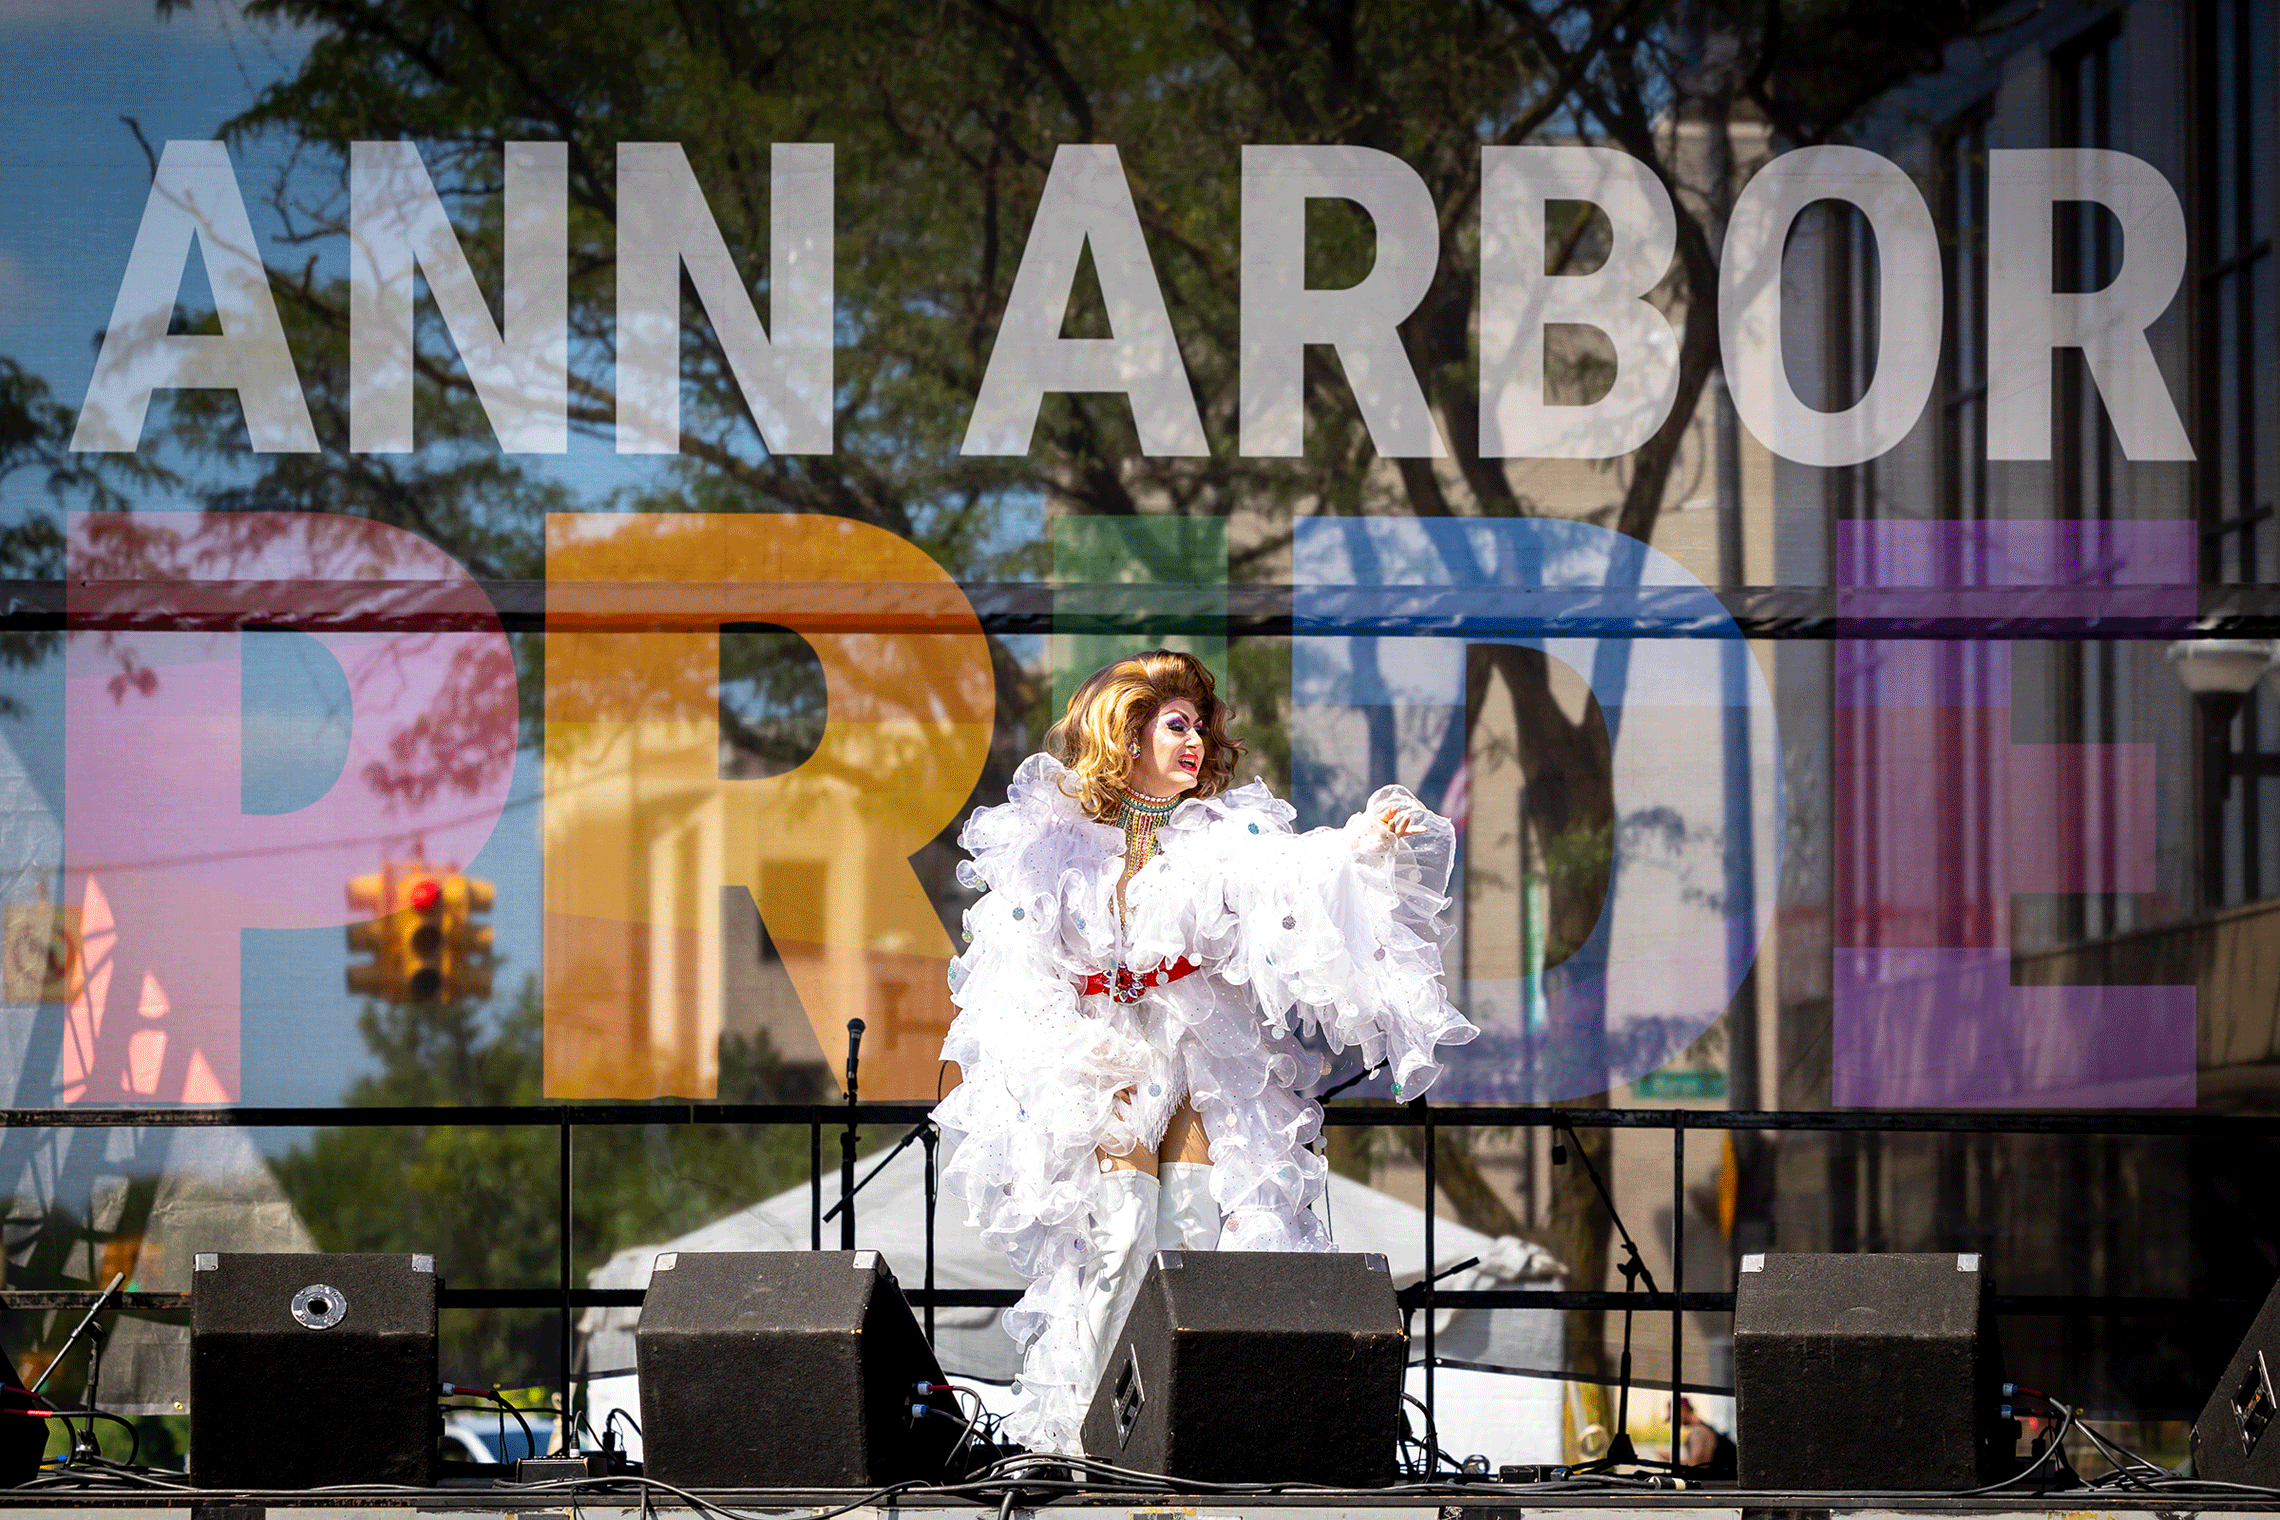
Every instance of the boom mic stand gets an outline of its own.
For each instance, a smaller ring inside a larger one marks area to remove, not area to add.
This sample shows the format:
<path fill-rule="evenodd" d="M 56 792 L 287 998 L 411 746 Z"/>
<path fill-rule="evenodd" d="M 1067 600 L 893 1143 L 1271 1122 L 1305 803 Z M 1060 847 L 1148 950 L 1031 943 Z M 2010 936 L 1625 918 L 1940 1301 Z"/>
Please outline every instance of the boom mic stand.
<path fill-rule="evenodd" d="M 1611 1193 L 1572 1126 L 1562 1122 L 1554 1126 L 1552 1164 L 1564 1164 L 1566 1147 L 1562 1144 L 1561 1131 L 1565 1131 L 1614 1225 L 1627 1257 L 1618 1265 L 1625 1282 L 1622 1349 L 1619 1364 L 1617 1421 L 1604 1456 L 1570 1468 L 1572 1474 L 1611 1472 L 1626 1466 L 1676 1471 L 1676 1418 L 1673 1410 L 1673 1461 L 1663 1463 L 1638 1457 L 1628 1432 L 1628 1403 L 1631 1385 L 1633 1309 L 1630 1298 L 1642 1278 L 1649 1295 L 1660 1292 L 1618 1212 Z"/>
<path fill-rule="evenodd" d="M 845 1210 L 851 1213 L 853 1196 L 860 1193 L 898 1156 L 914 1142 L 923 1142 L 926 1158 L 925 1166 L 926 1248 L 925 1288 L 928 1296 L 924 1313 L 927 1340 L 930 1346 L 934 1341 L 934 1224 L 937 1205 L 937 1184 L 935 1172 L 935 1155 L 940 1136 L 932 1118 L 919 1122 L 847 1192 L 844 1197 L 821 1216 L 825 1224 Z"/>
<path fill-rule="evenodd" d="M 95 1320 L 124 1282 L 125 1272 L 117 1272 L 27 1392 L 29 1397 L 36 1400 L 49 1378 L 83 1335 L 90 1342 L 90 1357 L 84 1401 L 89 1415 L 84 1433 L 74 1432 L 68 1462 L 101 1458 L 94 1434 L 94 1420 L 103 1336 Z"/>
<path fill-rule="evenodd" d="M 842 1196 L 838 1209 L 841 1215 L 841 1250 L 854 1250 L 856 1242 L 854 1196 L 858 1185 L 855 1177 L 858 1135 L 856 1119 L 856 1106 L 858 1099 L 858 1069 L 860 1041 L 866 1026 L 861 1018 L 853 1018 L 847 1024 L 849 1039 L 845 1078 L 846 1125 L 842 1138 Z"/>
<path fill-rule="evenodd" d="M 827 1223 L 849 1208 L 852 1194 L 858 1194 L 866 1187 L 898 1156 L 912 1144 L 931 1137 L 934 1122 L 927 1118 L 915 1126 L 855 1184 L 849 1195 L 833 1205 L 821 1217 Z"/>

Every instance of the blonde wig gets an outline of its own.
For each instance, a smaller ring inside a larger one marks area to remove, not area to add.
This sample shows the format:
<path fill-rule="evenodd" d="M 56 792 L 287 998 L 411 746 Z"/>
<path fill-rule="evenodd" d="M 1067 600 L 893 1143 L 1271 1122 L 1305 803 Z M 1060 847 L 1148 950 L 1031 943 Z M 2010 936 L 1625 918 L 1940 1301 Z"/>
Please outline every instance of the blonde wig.
<path fill-rule="evenodd" d="M 1072 695 L 1063 718 L 1046 732 L 1045 747 L 1070 768 L 1063 784 L 1096 822 L 1115 823 L 1122 812 L 1122 797 L 1135 761 L 1131 748 L 1167 701 L 1184 698 L 1195 706 L 1205 747 L 1195 787 L 1184 796 L 1209 798 L 1228 789 L 1242 744 L 1226 732 L 1232 708 L 1216 697 L 1214 677 L 1201 661 L 1188 654 L 1158 648 L 1114 662 L 1090 675 Z"/>

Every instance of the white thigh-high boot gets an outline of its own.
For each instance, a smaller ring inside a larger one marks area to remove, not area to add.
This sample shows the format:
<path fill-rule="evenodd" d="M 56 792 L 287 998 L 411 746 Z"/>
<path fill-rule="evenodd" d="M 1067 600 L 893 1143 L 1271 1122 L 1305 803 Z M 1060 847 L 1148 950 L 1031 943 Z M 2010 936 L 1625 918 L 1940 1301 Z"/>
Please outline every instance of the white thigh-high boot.
<path fill-rule="evenodd" d="M 1157 1250 L 1216 1251 L 1221 1233 L 1221 1214 L 1210 1190 L 1214 1167 L 1208 1163 L 1167 1162 L 1160 1164 L 1160 1197 L 1156 1242 Z"/>
<path fill-rule="evenodd" d="M 1100 1196 L 1086 1237 L 1093 1256 L 1085 1282 L 1083 1305 L 1083 1343 L 1088 1371 L 1077 1395 L 1088 1408 L 1156 1245 L 1159 1180 L 1141 1171 L 1118 1168 L 1102 1173 Z"/>

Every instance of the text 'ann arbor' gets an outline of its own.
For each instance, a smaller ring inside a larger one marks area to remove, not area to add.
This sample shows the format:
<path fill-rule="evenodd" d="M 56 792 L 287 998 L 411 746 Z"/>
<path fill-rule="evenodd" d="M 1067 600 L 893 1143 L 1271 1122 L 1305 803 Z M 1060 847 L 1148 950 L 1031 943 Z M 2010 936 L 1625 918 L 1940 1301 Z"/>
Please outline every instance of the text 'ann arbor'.
<path fill-rule="evenodd" d="M 1856 465 L 1890 451 L 1917 422 L 1938 375 L 1943 277 L 1938 234 L 1920 189 L 1896 163 L 1860 148 L 1818 145 L 1777 156 L 1748 182 L 1730 214 L 1716 289 L 1724 367 L 1741 421 L 1774 454 L 1810 466 Z M 1652 296 L 1671 268 L 1677 225 L 1668 189 L 1645 163 L 1611 148 L 1572 145 L 1481 148 L 1479 447 L 1484 458 L 1615 458 L 1639 448 L 1665 421 L 1679 389 L 1678 335 Z M 766 281 L 740 270 L 680 144 L 620 143 L 616 167 L 615 447 L 620 454 L 673 454 L 681 447 L 681 276 L 685 273 L 767 449 L 784 455 L 833 450 L 834 162 L 831 144 L 773 145 Z M 1425 297 L 1442 251 L 1426 181 L 1395 155 L 1350 145 L 1241 148 L 1239 453 L 1290 458 L 1304 453 L 1303 354 L 1310 344 L 1334 348 L 1376 451 L 1385 457 L 1444 458 L 1449 451 L 1397 331 Z M 1989 151 L 1987 458 L 2051 458 L 2054 349 L 2078 349 L 2130 460 L 2190 460 L 2189 438 L 2145 334 L 2178 293 L 2187 260 L 2186 222 L 2173 186 L 2144 160 L 2105 148 Z M 493 312 L 415 145 L 360 141 L 350 151 L 350 450 L 381 454 L 414 450 L 415 278 L 422 275 L 502 451 L 528 455 L 567 451 L 570 395 L 568 145 L 518 142 L 504 148 L 503 299 Z M 1047 393 L 1123 394 L 1146 456 L 1206 456 L 1211 448 L 1116 147 L 1072 144 L 1056 151 L 963 438 L 965 455 L 1025 455 Z M 161 157 L 73 439 L 76 451 L 134 451 L 154 390 L 182 388 L 236 391 L 255 452 L 317 452 L 317 435 L 225 144 L 173 140 Z M 1801 397 L 1782 357 L 1783 247 L 1799 215 L 1824 200 L 1849 203 L 1868 225 L 1880 267 L 1877 367 L 1863 394 L 1843 410 L 1819 410 Z M 2054 290 L 2053 253 L 2061 204 L 2102 204 L 2124 230 L 2118 273 L 2089 294 Z M 1304 268 L 1310 202 L 1352 202 L 1374 227 L 1374 261 L 1358 284 L 1311 289 Z M 1614 380 L 1596 400 L 1562 404 L 1546 392 L 1546 332 L 1561 325 L 1595 328 L 1614 351 Z M 1575 201 L 1598 207 L 1612 232 L 1606 258 L 1588 273 L 1547 273 L 1547 208 Z M 220 333 L 168 331 L 193 244 L 203 256 Z M 1090 250 L 1107 310 L 1108 337 L 1062 336 L 1082 253 Z"/>

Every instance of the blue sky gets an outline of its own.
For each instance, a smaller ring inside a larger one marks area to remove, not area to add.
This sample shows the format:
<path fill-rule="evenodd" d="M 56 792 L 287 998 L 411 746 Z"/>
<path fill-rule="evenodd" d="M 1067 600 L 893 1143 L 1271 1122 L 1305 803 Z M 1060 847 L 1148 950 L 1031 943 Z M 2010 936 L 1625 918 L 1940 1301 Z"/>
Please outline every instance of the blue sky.
<path fill-rule="evenodd" d="M 124 118 L 132 117 L 155 150 L 173 138 L 204 139 L 298 61 L 299 40 L 209 5 L 160 21 L 149 0 L 13 0 L 0 10 L 0 97 L 9 104 L 10 129 L 0 156 L 0 351 L 47 380 L 58 401 L 76 408 L 93 370 L 94 336 L 106 323 L 149 190 L 148 160 Z M 344 992 L 344 935 L 335 930 L 248 933 L 243 986 L 244 1102 L 263 1104 L 329 1104 L 369 1062 L 354 1022 L 359 1004 Z M 304 636 L 272 632 L 247 638 L 245 803 L 249 811 L 283 810 L 321 793 L 337 776 L 344 751 L 346 688 L 339 667 L 322 645 Z M 539 961 L 539 862 L 536 757 L 518 756 L 514 801 L 472 871 L 500 884 L 495 924 L 506 964 L 500 990 L 509 992 Z M 52 668 L 0 679 L 29 713 L 0 727 L 45 809 L 61 816 L 61 670 Z M 280 227 L 265 194 L 284 159 L 284 145 L 268 142 L 236 154 L 239 180 L 258 234 L 273 238 Z M 55 508 L 36 472 L 21 472 L 0 487 L 0 516 L 11 521 Z M 203 274 L 193 257 L 183 295 L 193 306 L 203 300 Z M 148 509 L 195 506 L 194 500 L 150 499 Z"/>
<path fill-rule="evenodd" d="M 154 153 L 172 139 L 205 140 L 299 62 L 304 39 L 239 17 L 235 0 L 198 0 L 191 10 L 160 20 L 151 0 L 5 0 L 0 5 L 0 99 L 8 102 L 10 129 L 0 154 L 0 352 L 47 381 L 57 401 L 76 411 L 95 366 L 95 336 L 108 320 L 149 193 L 149 162 L 136 128 Z M 342 981 L 344 936 L 335 930 L 249 933 L 243 960 L 244 1102 L 266 1104 L 328 1104 L 369 1064 Z M 268 632 L 247 638 L 245 807 L 282 812 L 322 794 L 338 776 L 345 751 L 346 684 L 333 658 L 315 639 Z M 519 754 L 511 802 L 490 843 L 468 869 L 499 884 L 495 921 L 506 996 L 539 966 L 541 884 L 537 757 Z M 314 254 L 320 276 L 346 273 L 346 240 L 287 245 L 271 193 L 288 170 L 297 200 L 322 200 L 338 186 L 338 165 L 317 154 L 295 160 L 290 142 L 257 140 L 232 146 L 237 181 L 272 271 L 295 270 Z M 0 672 L 0 691 L 22 703 L 27 716 L 0 721 L 0 733 L 37 811 L 61 817 L 61 671 Z M 541 462 L 591 508 L 605 508 L 616 491 L 657 481 L 672 461 L 616 456 L 611 439 L 573 433 L 568 454 Z M 190 489 L 146 496 L 139 510 L 194 510 L 197 487 L 214 484 L 242 465 L 185 462 L 162 453 L 147 429 L 144 451 L 186 470 Z M 37 472 L 22 471 L 0 483 L 0 523 L 56 508 Z M 1035 497 L 1003 515 L 1005 534 L 1022 539 L 1043 532 L 1043 499 Z M 193 310 L 207 303 L 204 269 L 193 254 L 180 297 Z M 54 869 L 54 861 L 0 859 L 0 876 Z M 1045 640 L 1019 639 L 1019 657 L 1042 663 Z"/>
<path fill-rule="evenodd" d="M 211 138 L 219 122 L 250 104 L 259 88 L 292 66 L 301 50 L 295 36 L 249 25 L 217 7 L 203 7 L 161 22 L 149 0 L 15 0 L 0 9 L 0 98 L 8 102 L 10 128 L 0 154 L 7 195 L 0 202 L 0 350 L 46 378 L 60 399 L 75 406 L 93 369 L 93 336 L 106 322 L 150 184 L 146 159 L 124 117 L 133 117 L 154 147 L 171 138 Z M 248 195 L 257 230 L 268 236 L 276 227 L 258 196 Z M 275 168 L 274 151 L 241 165 L 242 181 Z M 18 511 L 32 482 L 15 482 L 4 500 Z"/>

